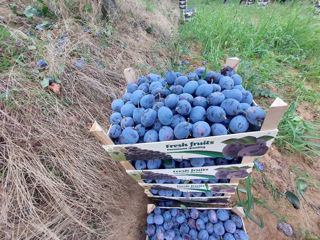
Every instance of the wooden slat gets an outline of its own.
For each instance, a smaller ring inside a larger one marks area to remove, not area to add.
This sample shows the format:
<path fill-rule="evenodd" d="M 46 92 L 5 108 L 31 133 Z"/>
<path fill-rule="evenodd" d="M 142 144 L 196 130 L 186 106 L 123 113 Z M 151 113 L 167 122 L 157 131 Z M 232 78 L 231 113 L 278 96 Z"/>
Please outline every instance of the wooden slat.
<path fill-rule="evenodd" d="M 147 214 L 148 214 L 152 213 L 156 206 L 153 204 L 148 204 L 147 207 Z"/>
<path fill-rule="evenodd" d="M 108 135 L 99 124 L 95 121 L 90 130 L 89 130 L 92 135 L 103 145 L 114 145 L 113 141 L 111 139 Z"/>
<path fill-rule="evenodd" d="M 236 73 L 240 62 L 240 59 L 236 57 L 231 57 L 233 58 L 227 58 L 225 65 L 225 66 L 229 66 L 233 68 Z"/>
<path fill-rule="evenodd" d="M 230 183 L 235 184 L 239 184 L 240 179 L 236 179 L 232 178 L 231 180 L 230 178 Z"/>
<path fill-rule="evenodd" d="M 288 107 L 288 104 L 286 103 L 281 99 L 277 97 L 270 107 L 267 113 L 266 117 L 262 126 L 261 131 L 277 129 L 280 121 Z"/>
<path fill-rule="evenodd" d="M 135 70 L 132 68 L 127 68 L 125 69 L 124 70 L 124 75 L 127 82 L 128 83 L 136 83 L 137 81 L 136 82 L 136 77 Z"/>

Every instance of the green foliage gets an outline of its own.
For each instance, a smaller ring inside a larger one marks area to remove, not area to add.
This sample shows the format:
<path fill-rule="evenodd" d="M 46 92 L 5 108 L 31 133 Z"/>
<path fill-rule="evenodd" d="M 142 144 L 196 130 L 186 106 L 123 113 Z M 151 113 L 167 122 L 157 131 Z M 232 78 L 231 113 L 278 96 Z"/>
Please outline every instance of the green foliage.
<path fill-rule="evenodd" d="M 0 72 L 4 72 L 4 71 L 9 69 L 14 64 L 14 60 L 12 59 L 16 58 L 17 54 L 17 50 L 15 46 L 15 42 L 11 35 L 4 26 L 0 25 L 0 50 L 1 48 L 0 55 Z"/>
<path fill-rule="evenodd" d="M 245 179 L 246 189 L 237 188 L 238 202 L 237 206 L 243 207 L 243 208 L 247 218 L 248 217 L 259 226 L 262 228 L 264 228 L 264 223 L 262 215 L 259 214 L 259 220 L 258 220 L 252 215 L 251 210 L 254 210 L 254 198 L 251 191 L 252 181 L 251 182 L 251 177 L 250 175 Z M 240 191 L 246 193 L 247 200 L 242 200 L 240 196 Z"/>
<path fill-rule="evenodd" d="M 51 11 L 50 10 L 47 4 L 42 0 L 38 0 L 36 5 L 27 5 L 25 9 L 20 13 L 18 10 L 17 6 L 14 4 L 10 4 L 9 6 L 13 13 L 17 15 L 17 16 L 30 18 L 37 17 L 46 17 L 51 18 L 55 17 L 55 13 Z"/>
<path fill-rule="evenodd" d="M 250 6 L 240 6 L 238 1 L 232 0 L 227 4 L 217 1 L 202 0 L 202 1 L 191 0 L 187 3 L 189 8 L 197 7 L 197 15 L 193 22 L 180 25 L 180 41 L 181 49 L 192 49 L 192 44 L 199 43 L 204 57 L 210 65 L 211 69 L 218 70 L 226 58 L 230 56 L 237 56 L 241 58 L 239 72 L 243 77 L 243 86 L 257 96 L 272 98 L 279 96 L 294 103 L 281 121 L 279 128 L 280 132 L 277 138 L 277 144 L 284 148 L 304 154 L 312 161 L 320 156 L 319 144 L 315 142 L 319 139 L 320 121 L 306 122 L 296 114 L 296 105 L 303 101 L 307 101 L 319 105 L 320 93 L 319 89 L 320 77 L 320 27 L 319 20 L 310 13 L 314 6 L 305 1 L 301 2 L 296 1 L 283 4 L 274 3 L 265 8 L 261 8 L 256 5 Z M 270 87 L 277 89 L 277 93 L 271 92 Z"/>
<path fill-rule="evenodd" d="M 285 194 L 285 195 L 288 200 L 295 208 L 299 209 L 300 207 L 300 201 L 296 195 L 292 192 L 291 191 L 287 191 Z"/>
<path fill-rule="evenodd" d="M 153 0 L 141 0 L 141 1 L 145 6 L 147 11 L 152 12 L 154 12 L 155 6 L 155 2 L 154 4 Z"/>
<path fill-rule="evenodd" d="M 306 156 L 312 162 L 320 157 L 320 144 L 315 141 L 320 139 L 320 126 L 319 121 L 309 122 L 305 122 L 302 117 L 301 117 L 296 114 L 297 103 L 292 103 L 282 119 L 279 126 L 279 134 L 276 139 L 278 144 L 283 147 L 289 147 L 290 150 L 298 152 Z"/>
<path fill-rule="evenodd" d="M 292 2 L 281 5 L 273 4 L 266 8 L 262 8 L 255 6 L 240 6 L 237 0 L 224 5 L 221 1 L 206 1 L 201 3 L 191 0 L 188 6 L 197 8 L 197 16 L 193 22 L 181 25 L 180 32 L 181 43 L 184 47 L 190 42 L 196 41 L 201 44 L 203 55 L 212 68 L 218 70 L 221 65 L 221 61 L 229 56 L 240 56 L 241 62 L 239 73 L 244 77 L 244 86 L 258 96 L 275 97 L 263 84 L 268 83 L 282 90 L 291 85 L 300 90 L 303 95 L 311 95 L 302 86 L 298 85 L 297 79 L 320 83 L 319 71 L 320 49 L 320 26 L 318 20 L 309 13 L 313 6 L 306 3 Z M 293 68 L 300 71 L 301 75 L 288 74 Z M 305 100 L 313 102 L 318 99 L 319 94 Z M 297 94 L 292 94 L 291 98 L 296 99 Z"/>

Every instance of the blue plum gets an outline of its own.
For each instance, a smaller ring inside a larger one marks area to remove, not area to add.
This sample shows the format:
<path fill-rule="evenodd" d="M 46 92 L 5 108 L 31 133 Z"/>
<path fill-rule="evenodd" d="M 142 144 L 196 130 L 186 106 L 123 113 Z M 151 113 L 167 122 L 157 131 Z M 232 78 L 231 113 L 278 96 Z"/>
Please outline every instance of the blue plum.
<path fill-rule="evenodd" d="M 116 100 L 112 101 L 111 107 L 113 111 L 119 112 L 121 111 L 121 107 L 125 104 L 124 103 L 122 99 L 114 99 Z"/>
<path fill-rule="evenodd" d="M 135 83 L 129 83 L 126 88 L 127 88 L 127 92 L 132 93 L 138 89 L 138 85 Z"/>
<path fill-rule="evenodd" d="M 251 105 L 253 101 L 253 97 L 251 93 L 251 92 L 245 90 L 243 91 L 242 92 L 242 97 L 241 101 L 242 103 L 246 103 L 250 105 Z"/>
<path fill-rule="evenodd" d="M 127 127 L 131 127 L 134 126 L 134 122 L 132 118 L 130 117 L 125 117 L 122 119 L 121 120 L 120 124 L 123 129 Z"/>
<path fill-rule="evenodd" d="M 186 119 L 182 116 L 179 114 L 175 114 L 173 117 L 171 125 L 172 128 L 175 128 L 178 124 L 182 122 L 186 122 Z"/>
<path fill-rule="evenodd" d="M 133 104 L 137 106 L 140 100 L 145 94 L 146 93 L 142 90 L 138 90 L 134 91 L 131 95 L 130 100 Z"/>
<path fill-rule="evenodd" d="M 228 220 L 230 217 L 230 211 L 228 210 L 222 209 L 218 209 L 217 212 L 217 216 L 219 220 L 224 221 Z"/>
<path fill-rule="evenodd" d="M 174 94 L 172 94 L 168 95 L 165 99 L 165 106 L 166 106 L 171 109 L 174 109 L 178 103 L 179 99 L 178 95 Z"/>
<path fill-rule="evenodd" d="M 227 114 L 227 115 L 234 116 L 238 114 L 240 110 L 240 105 L 239 101 L 238 101 L 234 99 L 225 99 L 221 104 L 220 106 L 224 109 Z"/>
<path fill-rule="evenodd" d="M 213 227 L 214 233 L 220 236 L 224 235 L 225 231 L 224 227 L 222 222 L 217 222 L 219 223 L 215 223 Z"/>
<path fill-rule="evenodd" d="M 255 106 L 251 107 L 249 107 L 246 112 L 246 117 L 249 123 L 250 123 L 255 126 L 261 127 L 264 120 L 266 116 L 266 115 L 265 111 L 262 108 Z"/>
<path fill-rule="evenodd" d="M 203 107 L 199 106 L 195 106 L 197 107 L 192 108 L 190 115 L 190 119 L 192 123 L 194 123 L 200 121 L 204 121 L 206 118 L 206 111 Z"/>
<path fill-rule="evenodd" d="M 167 126 L 164 126 L 160 129 L 159 134 L 159 140 L 162 141 L 169 141 L 174 139 L 174 133 L 171 127 Z"/>
<path fill-rule="evenodd" d="M 247 234 L 242 230 L 237 229 L 234 234 L 233 237 L 234 235 L 235 240 L 247 240 L 249 239 Z"/>
<path fill-rule="evenodd" d="M 199 97 L 195 97 L 193 100 L 192 104 L 194 107 L 199 106 L 200 106 L 206 109 L 208 104 L 207 99 L 201 96 L 197 96 Z"/>
<path fill-rule="evenodd" d="M 229 90 L 233 89 L 234 85 L 234 82 L 232 78 L 228 76 L 224 76 L 220 79 L 219 84 L 220 85 L 222 90 Z"/>
<path fill-rule="evenodd" d="M 110 122 L 113 124 L 119 124 L 122 118 L 122 117 L 121 113 L 117 112 L 116 112 L 110 115 Z"/>
<path fill-rule="evenodd" d="M 194 124 L 193 123 L 192 132 L 192 136 L 196 138 L 202 137 L 206 137 L 209 136 L 211 131 L 210 127 L 208 123 L 203 121 L 199 121 Z"/>
<path fill-rule="evenodd" d="M 194 98 L 193 97 L 191 94 L 187 93 L 183 93 L 179 95 L 179 100 L 186 100 L 191 104 L 192 103 Z"/>
<path fill-rule="evenodd" d="M 172 123 L 173 117 L 172 111 L 167 107 L 164 106 L 162 107 L 158 110 L 158 118 L 161 124 L 166 125 L 170 125 Z"/>
<path fill-rule="evenodd" d="M 229 127 L 231 132 L 235 133 L 239 133 L 246 132 L 248 130 L 249 124 L 247 120 L 244 116 L 240 115 L 233 117 L 232 120 L 230 122 Z"/>
<path fill-rule="evenodd" d="M 170 85 L 174 84 L 177 77 L 175 72 L 171 71 L 168 71 L 165 75 L 165 81 Z"/>
<path fill-rule="evenodd" d="M 153 160 L 148 160 L 147 163 L 147 168 L 150 169 L 159 169 L 161 165 L 162 162 L 161 159 L 155 159 Z"/>
<path fill-rule="evenodd" d="M 143 139 L 145 143 L 148 142 L 157 142 L 158 140 L 158 135 L 157 131 L 156 131 L 152 129 L 150 130 L 148 130 L 145 134 Z"/>
<path fill-rule="evenodd" d="M 184 86 L 188 81 L 188 77 L 184 76 L 180 76 L 178 77 L 177 77 L 174 83 L 174 85 L 179 85 Z"/>
<path fill-rule="evenodd" d="M 198 235 L 198 239 L 201 240 L 208 240 L 209 239 L 209 235 L 207 231 L 204 229 L 200 231 Z"/>
<path fill-rule="evenodd" d="M 232 236 L 234 235 L 230 233 L 226 233 L 223 235 L 223 239 L 226 240 L 235 240 L 234 236 Z"/>
<path fill-rule="evenodd" d="M 211 132 L 213 136 L 225 135 L 229 133 L 228 132 L 226 128 L 223 124 L 219 123 L 214 123 L 211 127 Z"/>
<path fill-rule="evenodd" d="M 190 160 L 190 164 L 194 167 L 201 167 L 203 166 L 205 162 L 205 158 L 191 158 Z"/>
<path fill-rule="evenodd" d="M 187 100 L 180 100 L 177 105 L 175 110 L 181 115 L 184 116 L 189 115 L 192 109 L 191 105 L 190 104 Z"/>
<path fill-rule="evenodd" d="M 215 123 L 219 123 L 224 121 L 226 117 L 226 113 L 223 108 L 222 108 L 218 106 L 210 106 L 207 110 L 207 117 L 211 122 Z"/>
<path fill-rule="evenodd" d="M 124 104 L 121 108 L 121 114 L 126 117 L 132 117 L 133 115 L 133 111 L 134 111 L 136 107 L 131 103 L 128 103 Z"/>
<path fill-rule="evenodd" d="M 213 91 L 214 87 L 213 88 L 213 84 L 203 84 L 199 86 L 198 86 L 195 92 L 195 95 L 198 96 L 208 97 Z"/>
<path fill-rule="evenodd" d="M 183 88 L 183 92 L 185 93 L 188 93 L 192 95 L 195 92 L 199 85 L 197 81 L 189 81 L 188 84 L 187 82 Z"/>
<path fill-rule="evenodd" d="M 242 77 L 238 74 L 234 74 L 230 77 L 233 79 L 234 83 L 234 85 L 241 85 L 242 83 Z"/>
<path fill-rule="evenodd" d="M 147 223 L 150 224 L 154 224 L 154 214 L 152 213 L 148 215 L 147 219 Z"/>
<path fill-rule="evenodd" d="M 241 101 L 243 97 L 242 92 L 238 89 L 233 89 L 229 90 L 225 90 L 221 92 L 225 95 L 226 100 L 227 99 L 230 98 L 235 99 L 240 102 L 241 102 Z"/>
<path fill-rule="evenodd" d="M 155 97 L 153 95 L 149 94 L 148 94 L 144 96 L 143 96 L 140 101 L 140 106 L 144 108 L 152 108 L 154 106 L 155 102 Z"/>
<path fill-rule="evenodd" d="M 146 169 L 146 165 L 147 166 L 145 161 L 143 160 L 139 160 L 135 161 L 135 167 L 137 170 L 141 170 Z"/>
<path fill-rule="evenodd" d="M 141 117 L 145 109 L 143 108 L 135 108 L 133 111 L 133 119 L 136 124 L 140 124 L 141 122 Z"/>
<path fill-rule="evenodd" d="M 228 220 L 224 222 L 224 225 L 226 232 L 233 233 L 236 231 L 236 227 L 235 223 L 231 220 Z"/>
<path fill-rule="evenodd" d="M 180 85 L 173 85 L 170 87 L 170 91 L 173 91 L 171 92 L 178 95 L 182 93 L 183 93 L 183 89 L 185 88 Z"/>
<path fill-rule="evenodd" d="M 235 223 L 237 228 L 239 228 L 239 229 L 243 227 L 242 219 L 240 217 L 236 215 L 231 215 L 231 220 Z"/>
<path fill-rule="evenodd" d="M 210 222 L 213 223 L 217 223 L 218 221 L 217 215 L 215 210 L 209 210 L 208 213 L 208 217 Z"/>
<path fill-rule="evenodd" d="M 225 99 L 225 95 L 223 93 L 219 92 L 216 92 L 212 93 L 207 97 L 208 105 L 211 106 L 219 106 Z"/>
<path fill-rule="evenodd" d="M 155 110 L 151 109 L 148 109 L 144 110 L 144 111 L 141 116 L 141 124 L 146 127 L 151 127 L 154 123 L 156 119 L 157 115 L 157 112 Z"/>
<path fill-rule="evenodd" d="M 111 138 L 117 138 L 121 135 L 122 129 L 120 126 L 121 125 L 115 124 L 113 125 L 112 125 L 110 129 L 109 134 Z"/>
<path fill-rule="evenodd" d="M 188 77 L 189 81 L 196 80 L 196 81 L 200 79 L 199 78 L 197 74 L 198 73 L 192 72 L 188 73 L 186 76 Z"/>
<path fill-rule="evenodd" d="M 119 137 L 119 140 L 120 144 L 133 144 L 138 142 L 139 138 L 139 136 L 136 130 L 132 129 L 132 127 L 128 127 L 124 129 Z"/>

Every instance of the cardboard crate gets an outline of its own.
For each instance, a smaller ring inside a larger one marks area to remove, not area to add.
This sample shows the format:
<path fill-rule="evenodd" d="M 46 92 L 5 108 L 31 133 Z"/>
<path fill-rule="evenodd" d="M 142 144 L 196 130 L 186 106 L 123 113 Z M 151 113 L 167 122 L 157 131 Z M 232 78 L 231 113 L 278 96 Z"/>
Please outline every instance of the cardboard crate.
<path fill-rule="evenodd" d="M 182 9 L 187 9 L 187 0 L 179 0 L 179 8 Z"/>
<path fill-rule="evenodd" d="M 185 202 L 204 202 L 218 204 L 228 204 L 231 196 L 235 194 L 238 183 L 217 183 L 213 184 L 209 183 L 205 184 L 195 184 L 191 183 L 185 184 L 165 184 L 149 183 L 139 182 L 140 186 L 145 189 L 145 194 L 150 198 L 157 200 L 161 199 L 174 200 Z M 219 193 L 224 195 L 222 196 L 214 196 L 210 197 L 206 196 L 196 197 L 183 197 L 185 196 L 177 197 L 170 197 L 155 195 L 149 189 L 154 189 L 158 190 L 165 189 L 175 191 L 173 190 L 178 190 L 182 192 L 190 192 L 213 193 Z"/>
<path fill-rule="evenodd" d="M 145 183 L 142 180 L 146 174 L 155 173 L 166 174 L 183 179 L 196 179 L 219 178 L 216 174 L 222 169 L 229 171 L 234 174 L 230 180 L 230 184 L 238 184 L 240 178 L 244 178 L 251 172 L 254 159 L 259 156 L 263 156 L 271 145 L 278 132 L 277 126 L 288 106 L 280 98 L 276 98 L 268 110 L 266 117 L 260 131 L 248 132 L 237 134 L 231 134 L 219 136 L 211 136 L 203 138 L 194 138 L 161 142 L 115 145 L 107 132 L 96 122 L 93 125 L 90 130 L 91 134 L 95 136 L 100 142 L 104 148 L 114 160 L 119 162 L 124 167 L 128 174 L 138 181 L 143 187 Z M 264 140 L 267 147 L 261 152 L 259 148 L 256 154 L 252 154 L 255 156 L 244 156 L 240 165 L 225 165 L 206 167 L 181 169 L 183 168 L 169 169 L 145 170 L 136 170 L 130 161 L 133 160 L 170 159 L 184 158 L 182 159 L 205 157 L 213 157 L 211 158 L 223 157 L 223 149 L 228 145 L 236 142 L 245 145 L 255 144 L 257 140 Z M 136 77 L 133 68 L 128 68 L 124 70 L 124 75 L 128 83 L 136 82 Z M 236 73 L 239 63 L 239 58 L 228 58 L 225 65 L 233 68 Z M 146 190 L 148 197 L 153 195 Z M 240 171 L 246 176 L 236 174 Z M 197 171 L 197 176 L 193 175 Z"/>
<path fill-rule="evenodd" d="M 240 164 L 219 165 L 215 166 L 194 167 L 184 168 L 158 169 L 150 170 L 125 170 L 129 175 L 136 180 L 142 180 L 165 179 L 180 179 L 184 180 L 199 179 L 231 179 L 229 178 L 241 179 L 245 178 L 252 172 L 253 163 L 242 163 Z M 224 174 L 226 173 L 222 171 L 227 171 L 230 173 Z"/>
<path fill-rule="evenodd" d="M 222 208 L 204 207 L 185 207 L 188 209 L 196 208 L 198 210 L 217 210 L 222 209 L 229 210 L 233 213 L 241 218 L 243 227 L 243 231 L 244 231 L 247 233 L 245 225 L 243 219 L 245 216 L 245 212 L 244 214 L 243 208 L 239 207 L 231 208 Z M 152 204 L 148 204 L 147 207 L 147 213 L 148 215 L 153 212 L 156 207 L 156 205 Z M 158 208 L 165 209 L 170 209 L 174 208 L 183 209 L 180 207 L 160 207 Z M 146 240 L 150 240 L 151 239 L 147 236 L 146 235 Z"/>
<path fill-rule="evenodd" d="M 186 7 L 183 11 L 184 21 L 190 21 L 196 13 L 196 9 L 192 8 L 194 9 L 186 9 Z"/>
<path fill-rule="evenodd" d="M 182 203 L 191 204 L 189 203 L 200 204 L 209 204 L 213 206 L 219 205 L 217 206 L 223 206 L 228 204 L 231 197 L 231 195 L 227 194 L 224 195 L 226 196 L 206 197 L 169 197 L 154 195 L 148 190 L 145 190 L 145 194 L 152 200 L 156 202 L 164 201 L 177 201 Z"/>

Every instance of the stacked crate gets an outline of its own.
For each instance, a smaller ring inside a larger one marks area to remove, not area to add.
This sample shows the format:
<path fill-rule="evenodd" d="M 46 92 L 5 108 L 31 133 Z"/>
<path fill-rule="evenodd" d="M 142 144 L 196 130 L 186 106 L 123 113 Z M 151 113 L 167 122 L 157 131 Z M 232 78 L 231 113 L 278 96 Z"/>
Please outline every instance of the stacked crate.
<path fill-rule="evenodd" d="M 187 9 L 187 0 L 179 0 L 179 8 L 183 10 L 183 9 Z"/>
<path fill-rule="evenodd" d="M 90 131 L 101 143 L 103 147 L 115 161 L 118 161 L 125 169 L 127 173 L 141 185 L 145 190 L 145 194 L 154 200 L 176 200 L 182 202 L 189 202 L 206 203 L 224 205 L 228 204 L 230 198 L 235 192 L 240 180 L 247 177 L 252 170 L 254 159 L 265 154 L 266 148 L 260 152 L 258 141 L 263 141 L 269 149 L 278 131 L 277 127 L 279 122 L 287 108 L 287 104 L 277 97 L 268 110 L 266 117 L 260 131 L 248 132 L 237 134 L 233 134 L 218 136 L 213 136 L 202 138 L 195 138 L 162 142 L 143 143 L 120 145 L 115 145 L 107 132 L 95 121 Z M 255 146 L 256 151 L 248 156 L 244 156 L 239 164 L 233 164 L 214 166 L 182 168 L 161 169 L 151 170 L 136 170 L 131 161 L 138 160 L 167 159 L 184 159 L 209 157 L 214 158 L 224 157 L 223 150 L 228 147 L 232 149 L 233 144 L 240 144 L 248 146 Z M 152 194 L 151 189 L 155 190 L 158 189 L 178 190 L 182 192 L 198 192 L 218 194 L 223 194 L 223 196 L 207 197 L 165 197 Z M 194 184 L 190 183 L 190 179 L 230 179 L 230 183 L 216 183 Z M 169 184 L 147 183 L 143 180 L 149 180 L 151 179 L 181 179 L 184 183 L 174 184 Z M 123 72 L 128 83 L 136 82 L 136 78 L 133 68 L 128 68 Z M 236 72 L 239 62 L 239 58 L 229 58 L 226 63 L 226 66 L 231 66 Z"/>
<path fill-rule="evenodd" d="M 232 213 L 233 214 L 240 217 L 241 218 L 242 230 L 246 232 L 247 232 L 245 226 L 243 219 L 245 216 L 245 212 L 244 214 L 243 208 L 238 207 L 232 208 L 221 208 L 203 207 L 198 207 L 200 208 L 195 208 L 200 211 L 202 210 L 206 210 L 208 211 L 213 210 L 215 211 L 219 209 L 223 209 L 231 211 Z M 147 213 L 148 215 L 154 213 L 154 211 L 156 207 L 154 204 L 148 204 L 147 209 Z M 172 210 L 173 208 L 182 209 L 181 207 L 160 207 L 161 210 Z M 189 207 L 183 206 L 183 210 L 192 209 L 192 207 Z M 147 236 L 146 235 L 146 240 L 150 240 L 151 239 Z"/>

